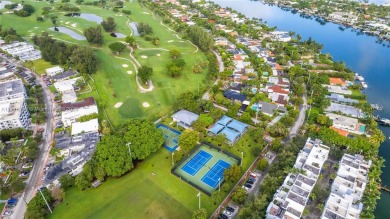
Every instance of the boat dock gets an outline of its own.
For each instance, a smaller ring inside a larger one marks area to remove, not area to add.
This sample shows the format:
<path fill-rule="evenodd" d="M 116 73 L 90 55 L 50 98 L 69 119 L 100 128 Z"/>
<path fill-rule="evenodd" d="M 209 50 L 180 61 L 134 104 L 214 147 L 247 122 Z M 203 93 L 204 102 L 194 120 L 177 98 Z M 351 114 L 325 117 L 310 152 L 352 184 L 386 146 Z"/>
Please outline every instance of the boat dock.
<path fill-rule="evenodd" d="M 390 119 L 384 118 L 380 118 L 378 115 L 375 119 L 378 123 L 379 125 L 386 126 L 390 126 Z"/>
<path fill-rule="evenodd" d="M 378 185 L 379 189 L 390 193 L 390 189 L 385 186 L 383 186 L 379 185 L 379 187 Z"/>

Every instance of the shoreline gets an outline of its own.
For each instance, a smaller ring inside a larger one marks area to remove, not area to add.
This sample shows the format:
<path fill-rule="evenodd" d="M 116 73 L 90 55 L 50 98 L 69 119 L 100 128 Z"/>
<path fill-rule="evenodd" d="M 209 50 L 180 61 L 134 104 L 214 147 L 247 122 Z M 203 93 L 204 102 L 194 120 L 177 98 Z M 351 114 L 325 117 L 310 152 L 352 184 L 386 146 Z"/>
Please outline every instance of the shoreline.
<path fill-rule="evenodd" d="M 271 6 L 276 6 L 284 10 L 287 9 L 289 10 L 286 10 L 293 14 L 298 13 L 301 15 L 308 16 L 311 18 L 312 16 L 316 18 L 315 20 L 320 23 L 325 23 L 330 22 L 334 24 L 340 25 L 339 29 L 344 28 L 343 30 L 350 28 L 359 32 L 365 34 L 369 36 L 373 36 L 377 37 L 378 40 L 385 41 L 390 43 L 390 30 L 386 35 L 382 34 L 378 31 L 374 31 L 368 28 L 362 27 L 357 25 L 353 23 L 343 22 L 336 19 L 332 18 L 331 17 L 322 15 L 307 9 L 300 9 L 300 10 L 295 8 L 291 5 L 287 4 L 285 4 L 282 2 L 271 0 L 267 0 L 269 1 L 259 1 L 260 3 L 265 4 Z M 316 19 L 323 19 L 323 21 L 322 22 Z"/>

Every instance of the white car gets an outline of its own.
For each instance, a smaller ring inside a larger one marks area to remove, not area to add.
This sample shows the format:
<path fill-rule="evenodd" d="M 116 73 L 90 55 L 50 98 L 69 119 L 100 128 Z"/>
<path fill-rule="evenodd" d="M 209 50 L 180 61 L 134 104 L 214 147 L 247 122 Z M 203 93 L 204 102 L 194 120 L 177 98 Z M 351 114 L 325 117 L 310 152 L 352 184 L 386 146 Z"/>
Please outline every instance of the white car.
<path fill-rule="evenodd" d="M 228 216 L 232 216 L 232 213 L 230 211 L 224 210 L 223 213 L 224 214 Z"/>

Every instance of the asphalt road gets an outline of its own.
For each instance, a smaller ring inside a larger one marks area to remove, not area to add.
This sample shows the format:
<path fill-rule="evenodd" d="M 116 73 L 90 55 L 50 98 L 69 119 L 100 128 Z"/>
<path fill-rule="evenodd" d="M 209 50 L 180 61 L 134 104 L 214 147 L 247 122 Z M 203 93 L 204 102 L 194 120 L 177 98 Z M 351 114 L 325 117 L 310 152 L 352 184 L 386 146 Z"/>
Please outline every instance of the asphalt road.
<path fill-rule="evenodd" d="M 303 104 L 300 106 L 299 115 L 296 121 L 292 127 L 291 126 L 289 138 L 291 139 L 298 134 L 298 132 L 300 128 L 303 124 L 305 120 L 306 113 L 307 107 L 307 97 L 305 93 L 302 98 L 303 100 Z"/>
<path fill-rule="evenodd" d="M 38 83 L 43 86 L 44 92 L 44 97 L 46 116 L 46 124 L 41 124 L 45 129 L 42 143 L 40 146 L 40 152 L 38 156 L 34 161 L 34 165 L 27 181 L 26 182 L 26 187 L 16 206 L 12 208 L 13 214 L 8 218 L 15 219 L 19 219 L 23 218 L 27 208 L 26 204 L 33 198 L 37 190 L 41 186 L 43 173 L 49 153 L 51 144 L 53 140 L 53 132 L 54 114 L 53 116 L 54 108 L 54 101 L 52 96 L 48 88 L 42 79 L 42 78 L 36 75 Z M 16 66 L 21 66 L 21 64 L 17 64 Z"/>

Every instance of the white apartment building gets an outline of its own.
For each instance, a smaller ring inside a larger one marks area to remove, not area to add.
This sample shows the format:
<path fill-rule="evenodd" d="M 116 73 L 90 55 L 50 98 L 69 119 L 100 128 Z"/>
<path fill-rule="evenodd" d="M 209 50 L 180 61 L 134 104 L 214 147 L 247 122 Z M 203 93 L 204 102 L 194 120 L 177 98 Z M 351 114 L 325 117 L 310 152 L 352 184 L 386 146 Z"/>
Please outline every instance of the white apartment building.
<path fill-rule="evenodd" d="M 360 201 L 363 195 L 366 186 L 369 169 L 371 165 L 371 161 L 366 161 L 362 155 L 354 155 L 344 154 L 344 155 L 339 164 L 339 169 L 337 173 L 337 176 L 332 185 L 331 193 L 327 201 L 321 218 L 326 219 L 331 219 L 335 218 L 340 219 L 353 219 L 358 218 L 363 208 L 363 204 Z"/>
<path fill-rule="evenodd" d="M 22 96 L 22 98 L 18 98 L 14 99 L 0 101 L 0 130 L 6 129 L 21 128 L 28 128 L 30 124 L 29 121 L 29 113 L 26 104 L 25 100 Z"/>
<path fill-rule="evenodd" d="M 27 96 L 25 88 L 21 79 L 15 79 L 8 81 L 0 82 L 0 101 L 9 100 L 17 98 L 26 98 Z"/>
<path fill-rule="evenodd" d="M 268 205 L 266 219 L 300 219 L 305 208 L 311 192 L 315 185 L 324 162 L 327 160 L 330 148 L 322 144 L 320 140 L 317 139 L 313 141 L 309 137 L 304 147 L 301 151 L 298 156 L 294 167 L 298 169 L 303 170 L 305 174 L 300 173 L 288 174 L 283 184 L 276 192 L 272 202 Z"/>
<path fill-rule="evenodd" d="M 77 119 L 83 116 L 88 115 L 95 113 L 98 113 L 98 108 L 96 103 L 93 97 L 88 97 L 82 101 L 73 103 L 66 103 L 61 105 L 62 115 L 62 121 L 65 127 L 69 127 L 72 123 L 77 122 Z"/>
<path fill-rule="evenodd" d="M 21 61 L 33 60 L 40 59 L 41 57 L 41 53 L 40 51 L 35 49 L 34 46 L 31 45 L 25 42 L 15 42 L 11 44 L 2 45 L 0 48 L 2 50 L 10 54 L 14 57 L 17 56 L 19 57 Z"/>

